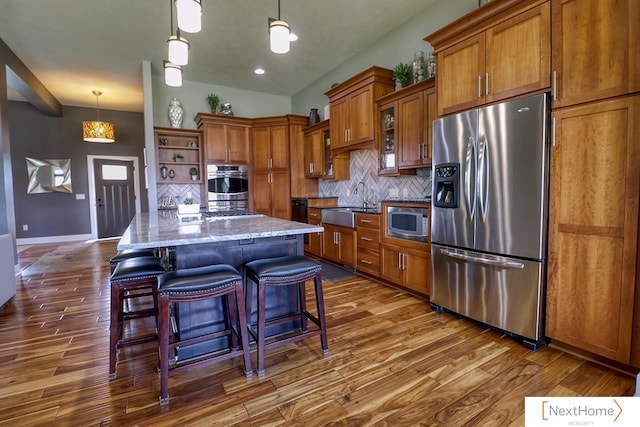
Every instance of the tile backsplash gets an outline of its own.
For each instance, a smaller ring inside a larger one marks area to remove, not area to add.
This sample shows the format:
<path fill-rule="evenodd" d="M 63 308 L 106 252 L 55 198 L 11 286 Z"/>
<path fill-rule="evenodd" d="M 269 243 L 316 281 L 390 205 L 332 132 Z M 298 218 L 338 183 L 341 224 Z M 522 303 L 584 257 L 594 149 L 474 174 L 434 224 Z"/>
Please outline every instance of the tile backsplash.
<path fill-rule="evenodd" d="M 407 175 L 395 177 L 381 177 L 377 175 L 377 150 L 357 150 L 350 153 L 350 180 L 329 181 L 320 179 L 319 184 L 319 193 L 321 197 L 338 197 L 338 204 L 344 206 L 361 206 L 363 201 L 362 186 L 358 183 L 363 181 L 366 191 L 366 197 L 367 201 L 379 204 L 380 200 L 393 199 L 422 199 L 431 195 L 431 168 L 418 168 L 416 175 Z"/>

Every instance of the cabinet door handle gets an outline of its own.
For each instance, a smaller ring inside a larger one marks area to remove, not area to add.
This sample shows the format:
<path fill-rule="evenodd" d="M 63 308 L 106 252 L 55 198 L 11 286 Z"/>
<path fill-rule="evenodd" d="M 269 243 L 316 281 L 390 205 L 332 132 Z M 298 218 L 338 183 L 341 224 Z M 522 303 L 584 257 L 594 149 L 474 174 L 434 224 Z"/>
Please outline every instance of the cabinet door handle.
<path fill-rule="evenodd" d="M 554 70 L 552 74 L 552 98 L 554 101 L 557 100 L 557 71 Z"/>
<path fill-rule="evenodd" d="M 482 79 L 481 75 L 478 75 L 478 98 L 481 98 L 482 96 Z"/>
<path fill-rule="evenodd" d="M 422 144 L 418 144 L 418 159 L 421 159 L 422 157 Z"/>
<path fill-rule="evenodd" d="M 351 141 L 352 137 L 352 133 L 350 127 L 348 130 L 348 141 Z"/>
<path fill-rule="evenodd" d="M 360 262 L 364 264 L 371 265 L 374 263 L 372 262 L 367 260 L 361 259 L 360 258 Z"/>
<path fill-rule="evenodd" d="M 552 119 L 551 135 L 552 141 L 552 146 L 555 147 L 556 145 L 556 119 L 554 116 Z"/>
<path fill-rule="evenodd" d="M 402 267 L 401 267 L 404 271 L 406 268 L 406 254 L 402 253 L 401 255 L 402 263 Z"/>
<path fill-rule="evenodd" d="M 489 90 L 489 73 L 486 73 L 485 76 L 485 95 L 489 95 L 490 91 Z"/>
<path fill-rule="evenodd" d="M 345 129 L 344 132 L 344 138 L 345 142 L 348 141 L 348 129 Z"/>
<path fill-rule="evenodd" d="M 371 238 L 361 237 L 360 239 L 364 241 L 371 242 L 372 240 Z"/>
<path fill-rule="evenodd" d="M 401 269 L 402 269 L 402 253 L 398 253 L 398 268 Z"/>

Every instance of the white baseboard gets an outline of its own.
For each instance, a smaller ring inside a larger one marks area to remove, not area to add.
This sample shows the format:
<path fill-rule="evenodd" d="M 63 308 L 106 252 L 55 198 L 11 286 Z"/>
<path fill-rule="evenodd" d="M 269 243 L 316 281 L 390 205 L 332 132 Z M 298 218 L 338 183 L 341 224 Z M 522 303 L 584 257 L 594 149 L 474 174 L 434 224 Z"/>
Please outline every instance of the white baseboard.
<path fill-rule="evenodd" d="M 79 234 L 75 235 L 57 236 L 52 236 L 29 238 L 24 238 L 16 239 L 16 245 L 25 245 L 31 244 L 52 243 L 64 242 L 79 241 L 84 241 L 93 239 L 93 236 L 90 234 Z"/>

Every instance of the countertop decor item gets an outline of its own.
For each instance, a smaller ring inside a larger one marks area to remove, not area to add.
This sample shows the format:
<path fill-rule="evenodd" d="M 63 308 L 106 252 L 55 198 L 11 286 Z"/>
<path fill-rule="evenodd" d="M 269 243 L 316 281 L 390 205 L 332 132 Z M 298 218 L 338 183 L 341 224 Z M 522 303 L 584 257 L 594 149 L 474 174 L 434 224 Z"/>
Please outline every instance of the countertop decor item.
<path fill-rule="evenodd" d="M 413 83 L 416 83 L 424 79 L 424 70 L 425 60 L 423 51 L 417 51 L 414 53 L 413 66 Z"/>
<path fill-rule="evenodd" d="M 413 68 L 411 64 L 406 64 L 401 62 L 394 68 L 393 75 L 395 81 L 397 85 L 399 84 L 401 88 L 408 86 L 412 83 L 413 73 Z"/>
<path fill-rule="evenodd" d="M 172 127 L 176 128 L 180 128 L 182 124 L 184 112 L 181 104 L 179 100 L 175 97 L 171 99 L 169 107 L 168 112 L 169 119 Z"/>
<path fill-rule="evenodd" d="M 220 102 L 220 99 L 218 95 L 214 93 L 210 93 L 207 98 L 208 104 L 210 105 L 211 113 L 216 113 Z"/>
<path fill-rule="evenodd" d="M 320 117 L 317 108 L 311 108 L 308 120 L 308 126 L 310 126 L 320 122 Z"/>
<path fill-rule="evenodd" d="M 166 166 L 162 166 L 160 169 L 161 178 L 166 179 L 168 175 L 168 170 Z"/>

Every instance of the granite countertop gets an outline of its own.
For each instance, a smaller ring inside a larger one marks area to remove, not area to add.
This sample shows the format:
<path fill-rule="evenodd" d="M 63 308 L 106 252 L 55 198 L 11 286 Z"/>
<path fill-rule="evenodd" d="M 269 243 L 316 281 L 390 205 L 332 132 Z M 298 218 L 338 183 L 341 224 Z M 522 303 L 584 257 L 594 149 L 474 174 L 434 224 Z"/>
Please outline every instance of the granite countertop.
<path fill-rule="evenodd" d="M 189 244 L 218 242 L 302 234 L 324 231 L 324 227 L 320 226 L 279 219 L 263 215 L 232 217 L 224 217 L 204 218 L 200 220 L 179 222 L 177 213 L 170 211 L 137 213 L 117 245 L 117 249 L 150 248 L 174 246 Z"/>

